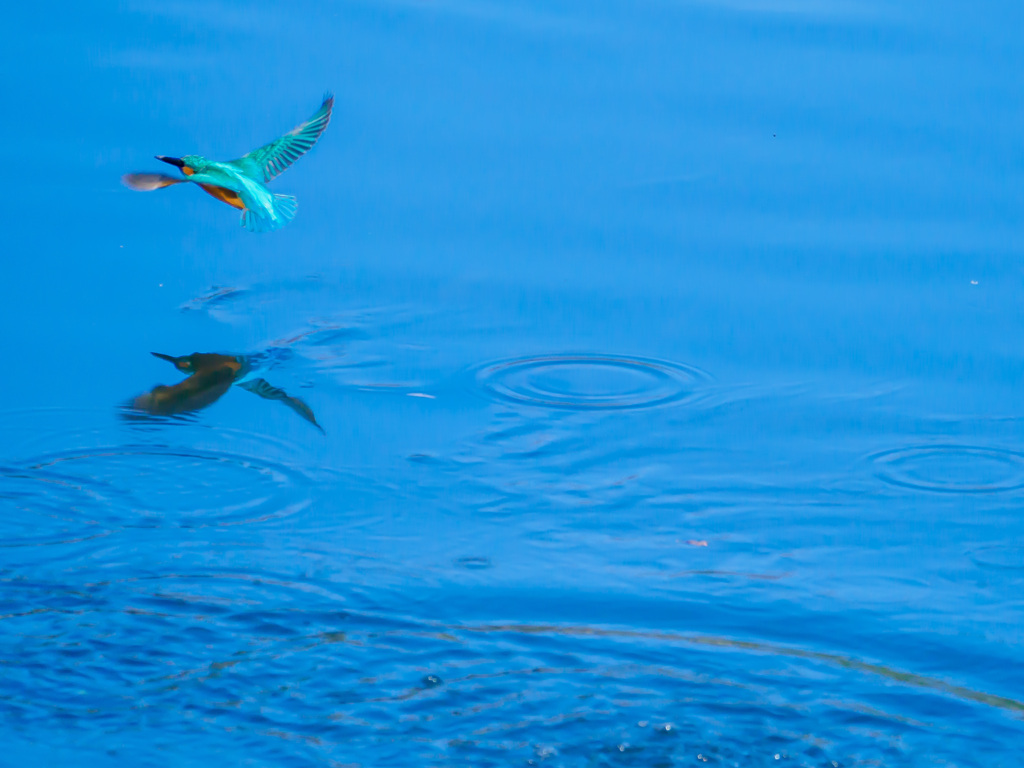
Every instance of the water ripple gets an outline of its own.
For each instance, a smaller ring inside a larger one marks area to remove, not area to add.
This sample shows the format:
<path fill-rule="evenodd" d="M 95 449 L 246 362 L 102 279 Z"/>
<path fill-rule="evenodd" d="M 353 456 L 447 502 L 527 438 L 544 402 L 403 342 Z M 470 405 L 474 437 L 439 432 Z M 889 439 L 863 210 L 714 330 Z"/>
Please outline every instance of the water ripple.
<path fill-rule="evenodd" d="M 320 634 L 345 622 L 345 600 L 325 587 L 270 574 L 210 570 L 201 572 L 146 574 L 89 582 L 80 590 L 72 590 L 61 584 L 23 583 L 19 580 L 0 581 L 5 595 L 18 591 L 21 605 L 31 600 L 33 611 L 3 614 L 7 641 L 16 643 L 17 654 L 0 656 L 8 671 L 1 708 L 18 714 L 42 708 L 87 722 L 99 710 L 109 719 L 120 710 L 136 708 L 177 696 L 184 685 L 213 678 L 265 651 L 272 644 Z"/>
<path fill-rule="evenodd" d="M 150 445 L 127 445 L 55 453 L 34 458 L 29 462 L 33 470 L 49 470 L 57 468 L 85 489 L 114 488 L 121 498 L 107 511 L 127 524 L 170 525 L 185 527 L 238 524 L 282 517 L 304 509 L 310 502 L 308 477 L 296 469 L 261 458 L 218 451 L 172 448 Z"/>
<path fill-rule="evenodd" d="M 1012 544 L 996 544 L 976 548 L 969 554 L 975 563 L 982 567 L 1005 570 L 1020 571 L 1024 572 L 1024 545 Z"/>
<path fill-rule="evenodd" d="M 563 354 L 527 357 L 493 363 L 479 370 L 476 378 L 481 386 L 493 396 L 504 401 L 540 407 L 579 410 L 605 410 L 647 408 L 693 399 L 697 396 L 701 385 L 711 380 L 708 374 L 694 367 L 676 363 L 626 356 L 577 354 Z"/>
<path fill-rule="evenodd" d="M 829 651 L 728 637 L 583 624 L 453 623 L 367 612 L 352 590 L 284 575 L 227 570 L 129 574 L 121 571 L 75 589 L 63 584 L 0 582 L 6 593 L 17 589 L 36 610 L 2 617 L 0 715 L 18 722 L 62 720 L 61 735 L 88 733 L 98 742 L 140 721 L 162 737 L 178 736 L 243 757 L 275 753 L 275 763 L 449 764 L 500 765 L 551 759 L 554 765 L 654 765 L 697 760 L 722 765 L 908 764 L 912 755 L 948 755 L 947 750 L 1020 734 L 1012 718 L 985 735 L 959 736 L 955 723 L 971 722 L 979 706 L 1015 715 L 1024 711 L 1021 701 Z"/>
<path fill-rule="evenodd" d="M 105 507 L 119 502 L 118 495 L 107 486 L 91 483 L 39 469 L 0 467 L 0 547 L 36 546 L 69 543 L 104 535 L 110 532 L 103 521 Z"/>
<path fill-rule="evenodd" d="M 196 297 L 182 304 L 179 309 L 184 312 L 193 311 L 205 311 L 211 313 L 223 305 L 228 305 L 247 295 L 248 289 L 225 286 L 213 286 L 204 294 Z"/>
<path fill-rule="evenodd" d="M 905 488 L 940 493 L 979 494 L 1014 491 L 1024 488 L 1024 454 L 998 448 L 951 444 L 935 444 L 903 447 L 874 454 L 868 458 L 877 466 L 877 474 L 885 482 Z"/>

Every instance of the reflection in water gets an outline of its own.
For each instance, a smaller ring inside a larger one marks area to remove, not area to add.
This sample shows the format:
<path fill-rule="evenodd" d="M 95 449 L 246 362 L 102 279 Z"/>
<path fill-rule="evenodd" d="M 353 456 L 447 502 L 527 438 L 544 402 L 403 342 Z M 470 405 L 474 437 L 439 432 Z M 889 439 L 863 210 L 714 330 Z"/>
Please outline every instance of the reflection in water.
<path fill-rule="evenodd" d="M 302 400 L 292 396 L 261 378 L 246 378 L 253 370 L 253 358 L 248 356 L 235 356 L 213 353 L 197 353 L 177 357 L 159 353 L 151 353 L 157 357 L 172 363 L 179 371 L 190 374 L 184 381 L 172 386 L 159 385 L 134 399 L 131 405 L 133 410 L 151 415 L 166 416 L 191 412 L 207 407 L 220 398 L 234 383 L 264 399 L 280 401 L 323 432 L 311 408 Z"/>
<path fill-rule="evenodd" d="M 329 124 L 334 97 L 327 93 L 320 108 L 310 119 L 279 138 L 236 160 L 225 162 L 212 161 L 198 155 L 187 155 L 181 158 L 157 156 L 159 160 L 178 167 L 184 175 L 184 179 L 159 173 L 131 173 L 122 177 L 125 185 L 140 191 L 150 191 L 186 182 L 196 183 L 211 196 L 242 211 L 241 224 L 253 233 L 280 229 L 294 218 L 298 203 L 292 195 L 273 194 L 264 186 L 313 147 Z"/>

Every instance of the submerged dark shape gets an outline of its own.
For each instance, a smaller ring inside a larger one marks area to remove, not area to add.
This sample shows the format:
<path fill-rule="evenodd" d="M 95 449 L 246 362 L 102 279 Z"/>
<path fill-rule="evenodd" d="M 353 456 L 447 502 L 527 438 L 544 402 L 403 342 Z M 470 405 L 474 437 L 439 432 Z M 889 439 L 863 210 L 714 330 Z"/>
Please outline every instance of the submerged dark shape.
<path fill-rule="evenodd" d="M 289 395 L 283 390 L 273 386 L 261 378 L 245 379 L 253 367 L 247 357 L 213 353 L 194 353 L 190 355 L 174 356 L 153 352 L 154 356 L 172 363 L 180 371 L 190 374 L 184 381 L 172 386 L 159 385 L 134 399 L 129 407 L 136 411 L 157 416 L 170 416 L 199 410 L 212 404 L 222 396 L 236 383 L 241 387 L 265 399 L 280 401 L 323 432 L 311 408 L 301 399 Z"/>

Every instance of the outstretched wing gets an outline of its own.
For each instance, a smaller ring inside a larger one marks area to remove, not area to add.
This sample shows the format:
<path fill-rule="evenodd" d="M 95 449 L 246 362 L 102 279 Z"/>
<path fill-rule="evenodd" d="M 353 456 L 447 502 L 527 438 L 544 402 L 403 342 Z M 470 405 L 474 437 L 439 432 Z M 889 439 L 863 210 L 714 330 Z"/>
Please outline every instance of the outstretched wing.
<path fill-rule="evenodd" d="M 184 182 L 185 179 L 170 176 L 158 173 L 130 173 L 123 176 L 122 181 L 126 186 L 139 191 L 150 191 L 164 187 Z"/>
<path fill-rule="evenodd" d="M 323 432 L 323 428 L 318 424 L 311 408 L 301 399 L 288 395 L 285 391 L 270 384 L 265 379 L 257 378 L 238 382 L 237 385 L 265 399 L 281 401 L 303 418 L 311 423 Z"/>
<path fill-rule="evenodd" d="M 318 111 L 307 121 L 283 136 L 231 162 L 238 168 L 253 178 L 268 182 L 285 170 L 300 157 L 312 148 L 329 124 L 334 101 L 333 95 L 327 93 Z"/>

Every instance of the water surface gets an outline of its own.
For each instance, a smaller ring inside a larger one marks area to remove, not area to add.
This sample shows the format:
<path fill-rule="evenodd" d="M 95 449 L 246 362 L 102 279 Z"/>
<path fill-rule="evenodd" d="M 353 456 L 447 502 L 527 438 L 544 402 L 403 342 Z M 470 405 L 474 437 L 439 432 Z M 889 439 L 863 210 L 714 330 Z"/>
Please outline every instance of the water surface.
<path fill-rule="evenodd" d="M 0 720 L 10 765 L 436 765 L 1015 766 L 1024 734 L 1021 376 L 1024 87 L 1023 12 L 1008 4 L 789 1 L 593 3 L 176 4 L 14 9 L 5 52 L 6 143 L 3 407 L 0 420 Z M 297 220 L 280 232 L 257 236 L 240 229 L 235 212 L 188 187 L 137 195 L 118 184 L 121 173 L 155 167 L 154 154 L 236 157 L 305 119 L 328 87 L 337 95 L 333 122 L 317 147 L 271 186 L 300 200 Z M 294 408 L 231 385 L 197 413 L 126 419 L 125 403 L 181 374 L 149 352 L 248 355 L 270 386 L 309 405 L 324 434 Z"/>

